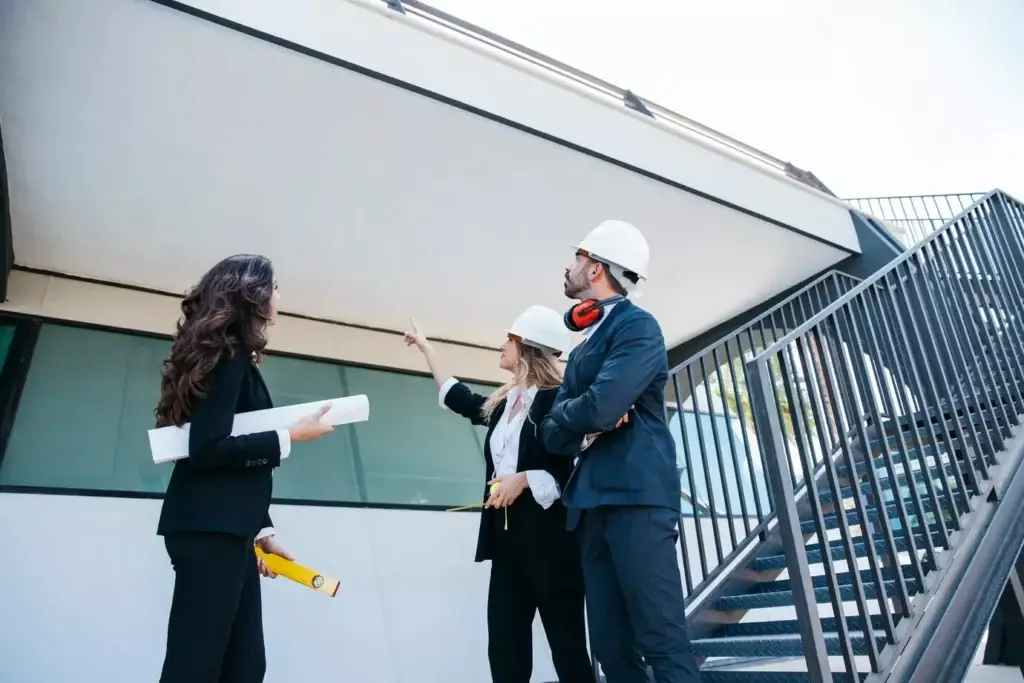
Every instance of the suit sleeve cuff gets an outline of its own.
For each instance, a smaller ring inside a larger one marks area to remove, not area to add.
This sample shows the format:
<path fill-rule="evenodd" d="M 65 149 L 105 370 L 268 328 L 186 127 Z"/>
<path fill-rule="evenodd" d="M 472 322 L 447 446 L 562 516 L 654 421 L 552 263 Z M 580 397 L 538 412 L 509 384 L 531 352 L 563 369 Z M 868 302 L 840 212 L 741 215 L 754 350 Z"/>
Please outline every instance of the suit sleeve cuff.
<path fill-rule="evenodd" d="M 284 460 L 290 455 L 291 443 L 290 434 L 288 430 L 281 429 L 277 431 L 276 429 L 279 442 L 280 452 L 280 460 Z"/>
<path fill-rule="evenodd" d="M 551 474 L 543 470 L 530 470 L 526 472 L 528 485 L 536 502 L 544 509 L 550 508 L 558 499 L 560 495 L 558 484 Z"/>
<path fill-rule="evenodd" d="M 264 538 L 276 535 L 275 529 L 272 527 L 268 527 L 261 529 L 253 541 L 258 541 Z"/>
<path fill-rule="evenodd" d="M 448 393 L 458 382 L 457 378 L 451 377 L 444 382 L 439 389 L 438 400 L 441 408 L 448 409 L 445 403 L 445 399 Z"/>

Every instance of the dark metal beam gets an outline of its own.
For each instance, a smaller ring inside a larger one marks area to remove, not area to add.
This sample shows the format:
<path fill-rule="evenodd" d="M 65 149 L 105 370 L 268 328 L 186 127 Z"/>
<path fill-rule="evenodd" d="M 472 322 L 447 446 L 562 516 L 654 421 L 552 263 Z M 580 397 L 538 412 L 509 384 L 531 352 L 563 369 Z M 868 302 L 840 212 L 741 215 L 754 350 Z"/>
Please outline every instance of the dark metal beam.
<path fill-rule="evenodd" d="M 11 205 L 6 159 L 3 142 L 2 124 L 0 124 L 0 300 L 6 301 L 9 276 L 14 263 Z"/>

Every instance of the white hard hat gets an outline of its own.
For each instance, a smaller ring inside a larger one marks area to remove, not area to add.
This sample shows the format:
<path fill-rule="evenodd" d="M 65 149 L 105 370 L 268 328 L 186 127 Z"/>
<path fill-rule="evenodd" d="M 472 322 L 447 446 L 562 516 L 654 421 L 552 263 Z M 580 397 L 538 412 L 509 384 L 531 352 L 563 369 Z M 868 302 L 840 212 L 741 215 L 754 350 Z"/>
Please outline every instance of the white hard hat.
<path fill-rule="evenodd" d="M 570 335 L 563 322 L 563 316 L 552 309 L 539 305 L 535 305 L 530 307 L 517 317 L 508 333 L 518 337 L 526 344 L 540 348 L 551 353 L 564 353 L 570 345 Z"/>
<path fill-rule="evenodd" d="M 593 259 L 633 272 L 641 279 L 646 280 L 650 257 L 648 242 L 634 225 L 618 220 L 606 220 L 590 232 L 575 248 L 587 252 Z"/>

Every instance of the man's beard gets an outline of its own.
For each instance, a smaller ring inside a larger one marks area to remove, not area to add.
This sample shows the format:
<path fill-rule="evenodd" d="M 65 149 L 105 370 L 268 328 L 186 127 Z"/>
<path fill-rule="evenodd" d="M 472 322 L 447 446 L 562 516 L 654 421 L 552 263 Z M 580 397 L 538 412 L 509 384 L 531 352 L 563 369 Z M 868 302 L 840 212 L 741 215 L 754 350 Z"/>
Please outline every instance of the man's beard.
<path fill-rule="evenodd" d="M 586 286 L 580 283 L 574 282 L 567 274 L 565 277 L 564 293 L 567 298 L 574 299 L 578 298 L 586 289 Z"/>

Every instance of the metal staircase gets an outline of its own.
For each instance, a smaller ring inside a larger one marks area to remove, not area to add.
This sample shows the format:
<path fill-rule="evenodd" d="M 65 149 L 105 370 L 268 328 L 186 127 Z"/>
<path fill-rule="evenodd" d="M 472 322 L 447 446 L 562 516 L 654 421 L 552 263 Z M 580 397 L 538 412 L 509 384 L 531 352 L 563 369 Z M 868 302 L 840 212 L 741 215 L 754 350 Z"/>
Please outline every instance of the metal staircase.
<path fill-rule="evenodd" d="M 1024 540 L 1024 474 L 1017 478 L 1024 446 L 1017 429 L 1024 403 L 1024 205 L 997 190 L 984 195 L 940 228 L 916 237 L 918 243 L 864 282 L 833 270 L 739 330 L 690 358 L 673 371 L 668 416 L 677 441 L 683 505 L 680 546 L 693 644 L 708 683 L 782 683 L 810 681 L 960 681 Z M 980 587 L 967 601 L 955 590 L 966 583 Z M 961 642 L 956 652 L 938 643 Z M 700 419 L 703 410 L 717 419 Z"/>

